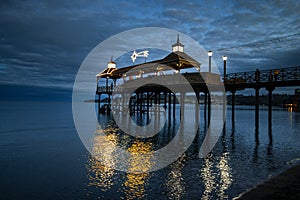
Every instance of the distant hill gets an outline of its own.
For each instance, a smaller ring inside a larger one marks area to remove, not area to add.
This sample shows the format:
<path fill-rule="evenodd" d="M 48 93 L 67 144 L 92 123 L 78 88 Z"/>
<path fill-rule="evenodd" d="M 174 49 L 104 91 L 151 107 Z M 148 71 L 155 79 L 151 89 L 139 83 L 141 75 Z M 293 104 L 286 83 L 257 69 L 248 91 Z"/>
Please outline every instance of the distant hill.
<path fill-rule="evenodd" d="M 72 101 L 72 90 L 70 89 L 55 88 L 47 87 L 27 86 L 17 85 L 1 85 L 0 83 L 0 101 Z"/>

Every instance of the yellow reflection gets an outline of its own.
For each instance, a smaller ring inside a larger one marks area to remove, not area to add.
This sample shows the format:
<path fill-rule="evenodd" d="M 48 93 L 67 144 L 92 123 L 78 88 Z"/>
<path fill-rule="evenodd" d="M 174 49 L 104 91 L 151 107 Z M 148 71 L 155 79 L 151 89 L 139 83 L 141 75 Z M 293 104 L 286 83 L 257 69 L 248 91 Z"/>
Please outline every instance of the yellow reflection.
<path fill-rule="evenodd" d="M 212 160 L 211 162 L 212 156 L 212 154 L 209 154 L 205 159 L 204 167 L 201 170 L 201 176 L 204 182 L 205 190 L 203 193 L 201 200 L 202 199 L 211 199 L 210 196 L 210 195 L 213 190 L 215 186 L 215 180 L 214 182 L 215 176 L 213 174 L 213 168 L 212 170 L 213 164 Z"/>
<path fill-rule="evenodd" d="M 289 116 L 290 123 L 290 127 L 292 127 L 293 123 L 293 113 L 294 112 L 290 111 Z"/>
<path fill-rule="evenodd" d="M 232 182 L 232 174 L 231 176 L 232 171 L 229 165 L 228 160 L 229 162 L 228 152 L 224 152 L 222 156 L 221 157 L 220 161 L 218 165 L 218 167 L 220 175 L 220 188 L 218 194 L 219 198 L 222 199 L 227 199 L 228 197 L 225 193 L 226 190 L 228 189 Z"/>
<path fill-rule="evenodd" d="M 94 157 L 90 157 L 88 161 L 88 167 L 87 165 L 88 171 L 89 186 L 94 186 L 102 188 L 100 189 L 104 191 L 105 191 L 111 188 L 113 184 L 112 178 L 114 174 L 114 170 L 102 164 L 96 159 Z"/>
<path fill-rule="evenodd" d="M 125 182 L 124 181 L 126 199 L 131 199 L 144 198 L 145 196 L 145 186 L 149 173 L 148 173 L 151 167 L 153 161 L 152 160 L 151 147 L 152 149 L 152 143 L 139 141 L 137 140 L 128 148 L 128 152 L 130 152 L 129 165 L 129 173 L 127 173 L 126 178 L 127 178 Z"/>
<path fill-rule="evenodd" d="M 115 166 L 114 152 L 116 148 L 117 144 L 117 136 L 115 133 L 116 130 L 111 127 L 102 131 L 111 134 L 105 135 L 95 135 L 93 143 L 92 152 L 92 156 L 89 158 L 87 166 L 89 182 L 88 186 L 94 186 L 101 187 L 102 190 L 105 191 L 111 188 L 114 183 L 112 179 L 114 175 L 115 171 L 113 168 L 114 164 Z M 102 162 L 106 163 L 110 163 L 110 166 L 105 165 L 98 160 L 104 161 Z"/>
<path fill-rule="evenodd" d="M 176 162 L 171 165 L 171 170 L 169 174 L 168 173 L 168 178 L 166 182 L 167 187 L 168 186 L 170 194 L 169 195 L 171 199 L 181 199 L 182 195 L 186 192 L 182 175 L 182 170 L 184 167 L 184 163 L 186 159 L 186 157 L 184 153 Z"/>

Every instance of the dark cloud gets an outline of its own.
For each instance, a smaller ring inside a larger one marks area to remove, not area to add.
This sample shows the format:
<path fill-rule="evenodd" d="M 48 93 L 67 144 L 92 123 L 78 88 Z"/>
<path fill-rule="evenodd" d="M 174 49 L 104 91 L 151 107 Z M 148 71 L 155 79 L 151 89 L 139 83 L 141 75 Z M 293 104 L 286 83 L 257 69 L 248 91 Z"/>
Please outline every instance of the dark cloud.
<path fill-rule="evenodd" d="M 36 85 L 71 88 L 77 71 L 81 63 L 90 51 L 100 42 L 113 35 L 126 30 L 146 26 L 158 26 L 173 29 L 189 35 L 207 49 L 219 49 L 289 35 L 300 32 L 299 1 L 224 1 L 177 1 L 173 0 L 157 1 L 96 1 L 88 2 L 76 0 L 72 1 L 0 1 L 0 83 L 4 84 Z M 290 66 L 299 64 L 299 54 L 300 50 L 299 36 L 287 41 L 268 43 L 264 48 L 255 46 L 249 47 L 242 47 L 225 51 L 215 52 L 214 57 L 216 63 L 221 63 L 221 54 L 227 54 L 229 58 L 228 64 L 232 65 L 229 71 L 236 71 L 250 70 L 258 67 L 269 68 L 280 66 Z"/>

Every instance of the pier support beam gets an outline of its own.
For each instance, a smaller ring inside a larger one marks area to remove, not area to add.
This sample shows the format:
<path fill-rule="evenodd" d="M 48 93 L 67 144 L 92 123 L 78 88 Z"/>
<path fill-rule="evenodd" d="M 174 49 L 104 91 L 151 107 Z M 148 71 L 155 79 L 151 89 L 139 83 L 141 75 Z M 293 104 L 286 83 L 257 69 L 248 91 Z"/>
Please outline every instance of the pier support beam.
<path fill-rule="evenodd" d="M 98 115 L 100 112 L 100 105 L 101 107 L 100 103 L 101 97 L 100 99 L 101 95 L 99 93 L 98 98 Z"/>
<path fill-rule="evenodd" d="M 275 88 L 273 85 L 273 78 L 272 69 L 269 74 L 269 86 L 265 88 L 268 90 L 268 121 L 269 129 L 271 129 L 272 125 L 272 93 Z"/>
<path fill-rule="evenodd" d="M 207 115 L 207 92 L 204 92 L 204 120 L 206 123 Z"/>
<path fill-rule="evenodd" d="M 180 118 L 181 120 L 184 116 L 185 108 L 185 92 L 182 92 L 180 98 Z"/>
<path fill-rule="evenodd" d="M 120 104 L 119 109 L 120 114 L 121 113 L 125 111 L 123 110 L 124 108 L 124 104 L 123 103 L 124 99 L 123 101 L 124 97 L 124 94 L 121 94 Z"/>
<path fill-rule="evenodd" d="M 172 93 L 170 91 L 169 93 L 168 97 L 169 95 L 168 100 L 168 113 L 169 121 L 171 121 L 171 97 Z"/>
<path fill-rule="evenodd" d="M 199 117 L 200 114 L 200 110 L 199 103 L 200 98 L 199 91 L 196 91 L 196 95 L 195 110 L 195 119 L 197 123 L 195 124 L 198 124 L 200 119 L 199 120 L 200 115 Z M 198 129 L 198 127 L 195 128 Z"/>
<path fill-rule="evenodd" d="M 107 114 L 110 114 L 111 108 L 111 98 L 109 93 L 108 95 L 108 103 L 107 110 Z"/>
<path fill-rule="evenodd" d="M 159 107 L 158 102 L 158 94 L 159 93 L 155 92 L 155 106 L 156 104 L 155 114 L 157 114 L 159 110 L 158 107 Z"/>
<path fill-rule="evenodd" d="M 260 77 L 260 73 L 259 69 L 256 69 L 255 76 L 256 85 L 255 90 L 255 123 L 256 137 L 258 137 L 259 121 L 259 92 L 260 86 L 259 88 Z"/>
<path fill-rule="evenodd" d="M 268 89 L 268 123 L 269 127 L 272 127 L 272 93 L 273 89 L 269 88 Z"/>
<path fill-rule="evenodd" d="M 258 131 L 259 127 L 259 89 L 261 88 L 255 88 L 255 127 Z"/>
<path fill-rule="evenodd" d="M 143 92 L 141 92 L 140 95 L 140 110 L 139 108 L 140 112 L 140 116 L 142 116 L 143 110 Z"/>
<path fill-rule="evenodd" d="M 208 93 L 208 127 L 210 125 L 211 115 L 211 96 L 209 91 Z"/>
<path fill-rule="evenodd" d="M 149 92 L 147 92 L 147 95 L 146 99 L 147 97 L 146 101 L 147 107 L 146 105 L 147 108 L 147 112 L 146 110 L 147 114 L 148 117 L 149 113 L 149 108 L 150 110 L 149 101 Z"/>
<path fill-rule="evenodd" d="M 176 94 L 173 94 L 173 117 L 175 120 L 176 112 Z"/>
<path fill-rule="evenodd" d="M 138 107 L 139 97 L 139 93 L 136 93 L 136 100 L 134 108 L 135 106 L 135 112 L 137 115 L 138 111 L 139 108 Z"/>
<path fill-rule="evenodd" d="M 167 108 L 167 94 L 168 93 L 164 92 L 164 105 L 165 111 Z"/>
<path fill-rule="evenodd" d="M 266 88 L 268 91 L 268 130 L 269 140 L 269 144 L 272 145 L 273 138 L 272 135 L 272 93 L 275 88 L 276 87 L 272 87 L 272 84 L 271 86 Z"/>
<path fill-rule="evenodd" d="M 224 126 L 226 123 L 226 97 L 227 99 L 226 95 L 226 91 L 224 91 L 223 94 L 223 110 L 222 108 L 223 112 L 223 116 Z"/>
<path fill-rule="evenodd" d="M 162 93 L 158 92 L 158 98 L 157 102 L 158 106 L 158 113 L 160 116 L 160 106 L 161 100 L 160 102 L 161 98 L 161 95 L 160 94 Z"/>
<path fill-rule="evenodd" d="M 268 125 L 270 129 L 272 126 L 272 93 L 275 88 L 273 87 L 269 87 L 267 88 L 268 92 Z"/>
<path fill-rule="evenodd" d="M 234 90 L 231 91 L 232 95 L 232 121 L 234 124 L 235 118 L 235 95 L 236 91 Z"/>

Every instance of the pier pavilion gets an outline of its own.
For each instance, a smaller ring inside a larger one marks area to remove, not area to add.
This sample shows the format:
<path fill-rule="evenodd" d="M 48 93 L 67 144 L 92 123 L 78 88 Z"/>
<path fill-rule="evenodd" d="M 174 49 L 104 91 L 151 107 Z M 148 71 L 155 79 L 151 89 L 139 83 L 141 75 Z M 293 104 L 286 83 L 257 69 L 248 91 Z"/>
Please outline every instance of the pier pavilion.
<path fill-rule="evenodd" d="M 99 113 L 109 113 L 112 109 L 116 111 L 121 109 L 111 107 L 111 101 L 113 92 L 117 85 L 116 83 L 120 81 L 124 83 L 140 84 L 140 87 L 134 91 L 134 94 L 130 94 L 131 98 L 129 108 L 132 115 L 137 114 L 149 113 L 153 104 L 157 104 L 162 105 L 168 112 L 168 116 L 171 117 L 172 113 L 175 119 L 175 106 L 180 100 L 180 105 L 184 104 L 187 93 L 194 93 L 197 98 L 197 102 L 195 102 L 196 110 L 198 111 L 197 116 L 199 115 L 199 108 L 200 92 L 204 93 L 204 102 L 205 108 L 204 117 L 210 119 L 210 113 L 211 101 L 209 89 L 210 91 L 212 89 L 218 91 L 223 84 L 220 75 L 212 72 L 200 72 L 201 64 L 193 58 L 184 52 L 184 46 L 180 41 L 178 35 L 177 42 L 171 46 L 172 52 L 163 58 L 158 60 L 143 63 L 121 68 L 117 68 L 116 63 L 112 60 L 108 63 L 107 68 L 97 75 L 97 88 L 96 93 L 98 96 L 98 105 Z M 166 78 L 174 80 L 179 76 L 184 77 L 188 82 L 192 89 L 191 91 L 183 90 L 175 94 L 167 87 L 171 85 L 177 84 L 180 89 L 180 82 L 171 81 L 163 82 Z M 143 85 L 143 82 L 153 78 L 163 84 L 149 84 Z M 181 73 L 185 69 L 190 69 L 191 72 Z M 102 95 L 106 97 L 105 101 L 100 99 Z M 180 106 L 181 113 L 183 113 L 184 106 Z M 105 86 L 100 84 L 105 82 Z M 181 98 L 176 98 L 177 95 Z M 120 106 L 123 104 L 120 101 Z"/>

